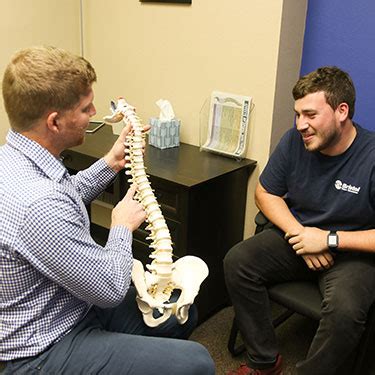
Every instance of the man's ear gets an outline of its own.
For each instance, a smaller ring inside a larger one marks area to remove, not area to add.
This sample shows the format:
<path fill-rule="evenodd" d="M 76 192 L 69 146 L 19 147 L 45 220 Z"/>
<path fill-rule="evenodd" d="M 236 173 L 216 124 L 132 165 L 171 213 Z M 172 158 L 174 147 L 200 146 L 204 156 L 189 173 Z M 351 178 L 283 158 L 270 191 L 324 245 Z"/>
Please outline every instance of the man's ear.
<path fill-rule="evenodd" d="M 342 104 L 341 102 L 337 108 L 337 112 L 339 116 L 339 120 L 341 121 L 345 121 L 348 118 L 349 114 L 349 106 L 347 103 L 343 102 Z"/>
<path fill-rule="evenodd" d="M 47 121 L 46 121 L 48 129 L 54 133 L 59 131 L 60 129 L 60 120 L 58 114 L 58 112 L 51 112 L 51 113 L 47 115 Z"/>

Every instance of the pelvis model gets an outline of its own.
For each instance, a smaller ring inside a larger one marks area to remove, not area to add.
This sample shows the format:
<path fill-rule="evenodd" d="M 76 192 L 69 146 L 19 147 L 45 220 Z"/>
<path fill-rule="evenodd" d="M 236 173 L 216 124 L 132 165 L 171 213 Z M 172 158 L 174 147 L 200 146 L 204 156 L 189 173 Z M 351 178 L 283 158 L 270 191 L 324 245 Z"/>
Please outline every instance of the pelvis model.
<path fill-rule="evenodd" d="M 145 171 L 143 155 L 144 130 L 140 120 L 135 112 L 135 108 L 130 105 L 121 97 L 117 103 L 111 102 L 112 115 L 104 118 L 107 123 L 116 123 L 123 120 L 125 124 L 131 123 L 132 129 L 125 140 L 126 160 L 126 173 L 132 177 L 127 181 L 136 184 L 136 192 L 135 197 L 143 206 L 146 212 L 148 225 L 145 229 L 150 232 L 149 238 L 152 242 L 149 247 L 153 249 L 150 255 L 151 263 L 146 265 L 147 270 L 144 270 L 143 265 L 139 260 L 134 259 L 132 274 L 133 282 L 137 290 L 137 302 L 146 324 L 151 327 L 157 326 L 165 321 L 173 314 L 181 325 L 187 321 L 190 307 L 198 293 L 201 284 L 208 275 L 208 268 L 205 262 L 196 256 L 185 256 L 173 262 L 173 251 L 170 233 Z"/>

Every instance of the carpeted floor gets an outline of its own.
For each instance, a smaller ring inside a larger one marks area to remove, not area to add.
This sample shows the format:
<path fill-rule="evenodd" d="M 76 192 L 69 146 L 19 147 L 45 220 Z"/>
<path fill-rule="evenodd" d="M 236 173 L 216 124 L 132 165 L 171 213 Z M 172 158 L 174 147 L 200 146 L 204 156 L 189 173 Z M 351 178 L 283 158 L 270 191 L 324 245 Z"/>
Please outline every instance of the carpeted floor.
<path fill-rule="evenodd" d="M 232 307 L 226 307 L 206 321 L 199 325 L 193 333 L 190 339 L 199 342 L 207 348 L 215 362 L 217 375 L 225 375 L 229 370 L 237 368 L 240 364 L 244 362 L 244 355 L 234 358 L 232 357 L 227 348 L 228 339 L 233 317 L 233 311 Z M 280 348 L 280 352 L 284 360 L 284 375 L 296 375 L 295 365 L 298 361 L 303 359 L 307 352 L 309 345 L 317 327 L 317 322 L 311 320 L 296 314 L 295 314 L 275 330 L 276 331 Z M 273 311 L 275 315 L 281 311 L 279 307 L 274 304 Z M 240 337 L 237 342 L 241 343 Z"/>

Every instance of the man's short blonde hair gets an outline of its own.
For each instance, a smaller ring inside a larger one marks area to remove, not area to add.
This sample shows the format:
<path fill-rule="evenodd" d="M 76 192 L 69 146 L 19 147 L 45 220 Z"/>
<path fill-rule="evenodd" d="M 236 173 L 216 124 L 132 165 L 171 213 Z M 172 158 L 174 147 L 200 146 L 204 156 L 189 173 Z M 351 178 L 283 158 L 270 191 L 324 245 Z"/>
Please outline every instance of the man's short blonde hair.
<path fill-rule="evenodd" d="M 36 121 L 49 112 L 71 109 L 79 103 L 81 96 L 87 95 L 96 79 L 96 74 L 94 69 L 88 61 L 81 57 L 61 49 L 49 46 L 45 47 L 41 46 L 24 49 L 16 53 L 7 67 L 3 77 L 2 90 L 5 108 L 12 128 L 16 131 L 24 131 L 30 129 Z"/>

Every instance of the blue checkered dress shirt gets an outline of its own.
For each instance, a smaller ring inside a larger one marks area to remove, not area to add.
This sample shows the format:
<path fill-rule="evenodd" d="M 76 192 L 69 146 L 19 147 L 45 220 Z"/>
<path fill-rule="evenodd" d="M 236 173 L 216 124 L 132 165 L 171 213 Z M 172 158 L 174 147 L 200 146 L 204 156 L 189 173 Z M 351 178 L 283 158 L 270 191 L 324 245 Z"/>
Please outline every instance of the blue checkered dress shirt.
<path fill-rule="evenodd" d="M 130 284 L 132 264 L 131 232 L 123 226 L 116 226 L 110 230 L 108 241 L 104 249 L 91 238 L 89 218 L 85 206 L 101 193 L 116 175 L 102 159 L 75 176 L 70 176 L 62 163 L 37 143 L 11 130 L 7 137 L 7 143 L 0 148 L 0 360 L 8 360 L 36 355 L 63 337 L 85 316 L 92 305 L 111 307 L 117 305 L 124 297 Z"/>

